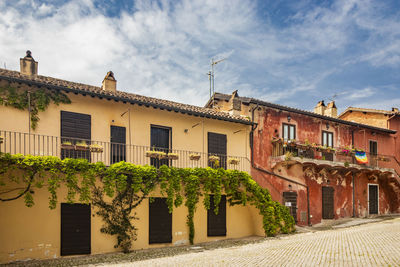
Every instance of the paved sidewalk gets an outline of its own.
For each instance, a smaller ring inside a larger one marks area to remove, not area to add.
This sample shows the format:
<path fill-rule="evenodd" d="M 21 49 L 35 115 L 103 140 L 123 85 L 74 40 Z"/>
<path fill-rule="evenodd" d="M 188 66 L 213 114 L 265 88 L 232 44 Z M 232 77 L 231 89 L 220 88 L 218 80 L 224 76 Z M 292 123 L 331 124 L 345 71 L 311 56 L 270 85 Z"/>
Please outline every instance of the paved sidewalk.
<path fill-rule="evenodd" d="M 127 262 L 110 265 L 105 264 L 96 266 L 198 266 L 400 266 L 400 218 L 340 229 L 297 234 L 269 240 L 259 243 L 236 247 L 207 250 L 200 252 L 128 263 Z"/>

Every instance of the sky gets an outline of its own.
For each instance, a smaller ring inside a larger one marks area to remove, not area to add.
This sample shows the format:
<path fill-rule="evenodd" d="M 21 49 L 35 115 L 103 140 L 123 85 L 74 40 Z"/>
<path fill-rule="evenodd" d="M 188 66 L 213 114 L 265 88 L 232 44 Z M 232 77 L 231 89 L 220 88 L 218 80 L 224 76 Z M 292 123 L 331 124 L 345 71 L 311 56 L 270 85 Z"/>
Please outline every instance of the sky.
<path fill-rule="evenodd" d="M 400 108 L 400 0 L 340 0 L 336 1 L 288 0 L 281 1 L 271 0 L 173 0 L 145 1 L 111 0 L 107 1 L 93 0 L 66 1 L 56 0 L 0 0 L 0 67 L 19 71 L 19 58 L 23 57 L 28 48 L 39 65 L 38 74 L 82 83 L 100 86 L 107 71 L 112 70 L 118 82 L 118 90 L 201 106 L 205 105 L 209 97 L 209 82 L 208 75 L 211 59 L 226 59 L 215 66 L 215 92 L 227 93 L 237 90 L 240 96 L 254 97 L 266 101 L 312 111 L 318 100 L 335 101 L 340 112 L 349 106 L 382 109 Z"/>

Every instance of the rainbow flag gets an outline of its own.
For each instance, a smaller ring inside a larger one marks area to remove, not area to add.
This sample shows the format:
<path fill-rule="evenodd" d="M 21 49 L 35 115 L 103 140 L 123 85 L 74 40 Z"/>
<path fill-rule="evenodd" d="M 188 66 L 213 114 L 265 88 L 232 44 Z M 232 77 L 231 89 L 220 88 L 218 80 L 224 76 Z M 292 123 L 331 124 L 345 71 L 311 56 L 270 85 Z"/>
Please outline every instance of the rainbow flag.
<path fill-rule="evenodd" d="M 361 164 L 366 164 L 368 163 L 368 159 L 366 155 L 366 152 L 356 151 L 355 153 L 355 157 L 358 163 Z"/>

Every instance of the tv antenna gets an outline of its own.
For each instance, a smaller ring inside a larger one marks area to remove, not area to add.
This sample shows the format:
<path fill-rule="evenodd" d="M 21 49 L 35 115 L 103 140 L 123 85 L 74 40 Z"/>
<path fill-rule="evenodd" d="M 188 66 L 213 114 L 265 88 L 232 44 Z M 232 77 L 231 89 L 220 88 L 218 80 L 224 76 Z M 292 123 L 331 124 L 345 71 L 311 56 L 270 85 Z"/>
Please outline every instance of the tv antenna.
<path fill-rule="evenodd" d="M 214 58 L 212 58 L 211 63 L 211 71 L 208 72 L 209 79 L 210 83 L 210 99 L 212 96 L 212 106 L 214 106 L 214 101 L 215 85 L 214 76 L 215 78 L 214 71 L 214 66 L 223 61 L 227 59 L 225 58 L 215 61 Z"/>

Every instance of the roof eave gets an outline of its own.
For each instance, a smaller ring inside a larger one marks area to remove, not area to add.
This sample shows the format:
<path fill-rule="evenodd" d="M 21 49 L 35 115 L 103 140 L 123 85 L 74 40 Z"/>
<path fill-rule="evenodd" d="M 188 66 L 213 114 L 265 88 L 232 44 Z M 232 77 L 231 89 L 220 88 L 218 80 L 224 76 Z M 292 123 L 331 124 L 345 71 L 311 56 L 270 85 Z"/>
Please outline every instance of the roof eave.
<path fill-rule="evenodd" d="M 210 114 L 200 113 L 202 112 L 191 111 L 175 107 L 160 104 L 152 103 L 121 97 L 105 94 L 98 93 L 74 88 L 70 88 L 63 86 L 49 84 L 32 80 L 21 79 L 2 75 L 0 75 L 0 79 L 9 80 L 7 81 L 14 82 L 23 83 L 36 86 L 42 86 L 47 87 L 58 90 L 80 94 L 95 96 L 103 98 L 126 102 L 133 104 L 135 104 L 147 106 L 179 112 L 185 114 L 207 118 L 220 120 L 238 123 L 248 125 L 252 125 L 255 123 L 245 120 L 241 120 L 233 118 L 229 118 Z"/>

